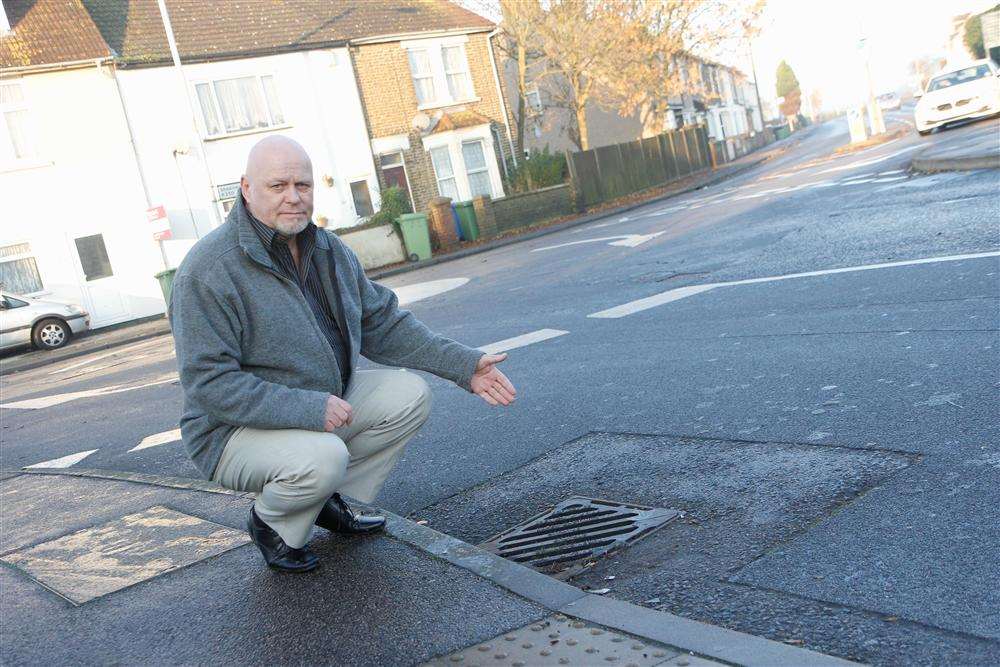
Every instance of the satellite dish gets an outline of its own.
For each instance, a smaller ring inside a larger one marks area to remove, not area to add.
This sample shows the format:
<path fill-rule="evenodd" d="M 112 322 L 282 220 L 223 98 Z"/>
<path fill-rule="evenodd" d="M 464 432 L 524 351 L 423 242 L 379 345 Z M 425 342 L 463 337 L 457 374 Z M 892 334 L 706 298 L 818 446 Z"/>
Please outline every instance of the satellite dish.
<path fill-rule="evenodd" d="M 425 131 L 431 126 L 431 119 L 426 113 L 418 113 L 412 118 L 411 124 L 414 129 L 421 132 Z"/>

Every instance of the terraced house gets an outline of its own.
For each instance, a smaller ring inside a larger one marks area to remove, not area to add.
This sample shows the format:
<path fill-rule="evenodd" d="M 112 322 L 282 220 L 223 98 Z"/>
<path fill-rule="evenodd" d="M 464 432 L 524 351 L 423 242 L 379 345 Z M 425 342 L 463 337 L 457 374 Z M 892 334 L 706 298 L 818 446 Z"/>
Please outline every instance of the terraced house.
<path fill-rule="evenodd" d="M 430 199 L 441 195 L 456 200 L 467 200 L 479 194 L 498 198 L 504 195 L 502 173 L 515 157 L 493 42 L 496 26 L 488 20 L 449 3 L 441 3 L 448 18 L 436 24 L 433 33 L 426 22 L 414 20 L 408 32 L 352 40 L 351 51 L 382 185 L 397 185 L 408 192 L 415 210 L 425 210 Z"/>
<path fill-rule="evenodd" d="M 166 0 L 167 21 L 154 0 L 0 0 L 0 98 L 5 126 L 0 127 L 0 186 L 4 223 L 0 232 L 0 279 L 10 291 L 79 303 L 89 310 L 97 327 L 164 312 L 165 305 L 153 274 L 177 265 L 196 240 L 223 222 L 236 196 L 247 153 L 253 144 L 271 132 L 292 136 L 308 149 L 314 162 L 316 222 L 335 229 L 361 224 L 379 208 L 381 187 L 396 183 L 409 192 L 418 211 L 437 193 L 458 199 L 481 193 L 501 196 L 503 157 L 511 152 L 489 40 L 495 25 L 445 0 L 280 0 L 218 3 Z M 166 24 L 170 24 L 181 66 L 173 65 Z"/>

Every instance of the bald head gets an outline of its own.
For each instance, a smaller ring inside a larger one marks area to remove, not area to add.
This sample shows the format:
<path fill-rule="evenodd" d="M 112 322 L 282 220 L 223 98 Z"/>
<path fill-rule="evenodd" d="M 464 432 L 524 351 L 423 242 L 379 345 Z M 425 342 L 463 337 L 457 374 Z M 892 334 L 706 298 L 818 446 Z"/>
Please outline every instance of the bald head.
<path fill-rule="evenodd" d="M 249 152 L 245 173 L 241 179 L 241 189 L 248 208 L 253 215 L 266 225 L 286 235 L 293 235 L 303 230 L 309 223 L 313 210 L 313 181 L 311 160 L 305 150 L 299 143 L 285 136 L 273 135 L 260 140 Z"/>

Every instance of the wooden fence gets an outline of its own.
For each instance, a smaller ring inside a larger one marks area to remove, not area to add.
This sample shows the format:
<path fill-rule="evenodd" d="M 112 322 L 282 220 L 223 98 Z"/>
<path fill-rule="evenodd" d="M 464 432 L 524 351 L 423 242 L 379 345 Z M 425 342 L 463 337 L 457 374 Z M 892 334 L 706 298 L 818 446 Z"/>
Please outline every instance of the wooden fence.
<path fill-rule="evenodd" d="M 644 139 L 566 154 L 570 175 L 576 194 L 576 206 L 581 209 L 675 180 L 712 167 L 708 138 L 704 127 L 695 127 L 665 133 Z"/>

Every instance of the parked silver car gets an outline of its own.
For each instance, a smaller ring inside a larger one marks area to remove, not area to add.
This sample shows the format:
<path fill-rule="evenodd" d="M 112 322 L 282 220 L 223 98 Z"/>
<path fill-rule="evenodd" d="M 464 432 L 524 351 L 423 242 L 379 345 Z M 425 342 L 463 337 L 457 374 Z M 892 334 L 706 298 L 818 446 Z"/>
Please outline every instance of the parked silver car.
<path fill-rule="evenodd" d="M 51 350 L 61 347 L 66 344 L 72 335 L 88 330 L 90 326 L 90 315 L 80 307 L 75 305 L 43 301 L 27 297 L 22 297 L 0 292 L 0 350 L 30 344 L 40 349 Z"/>

